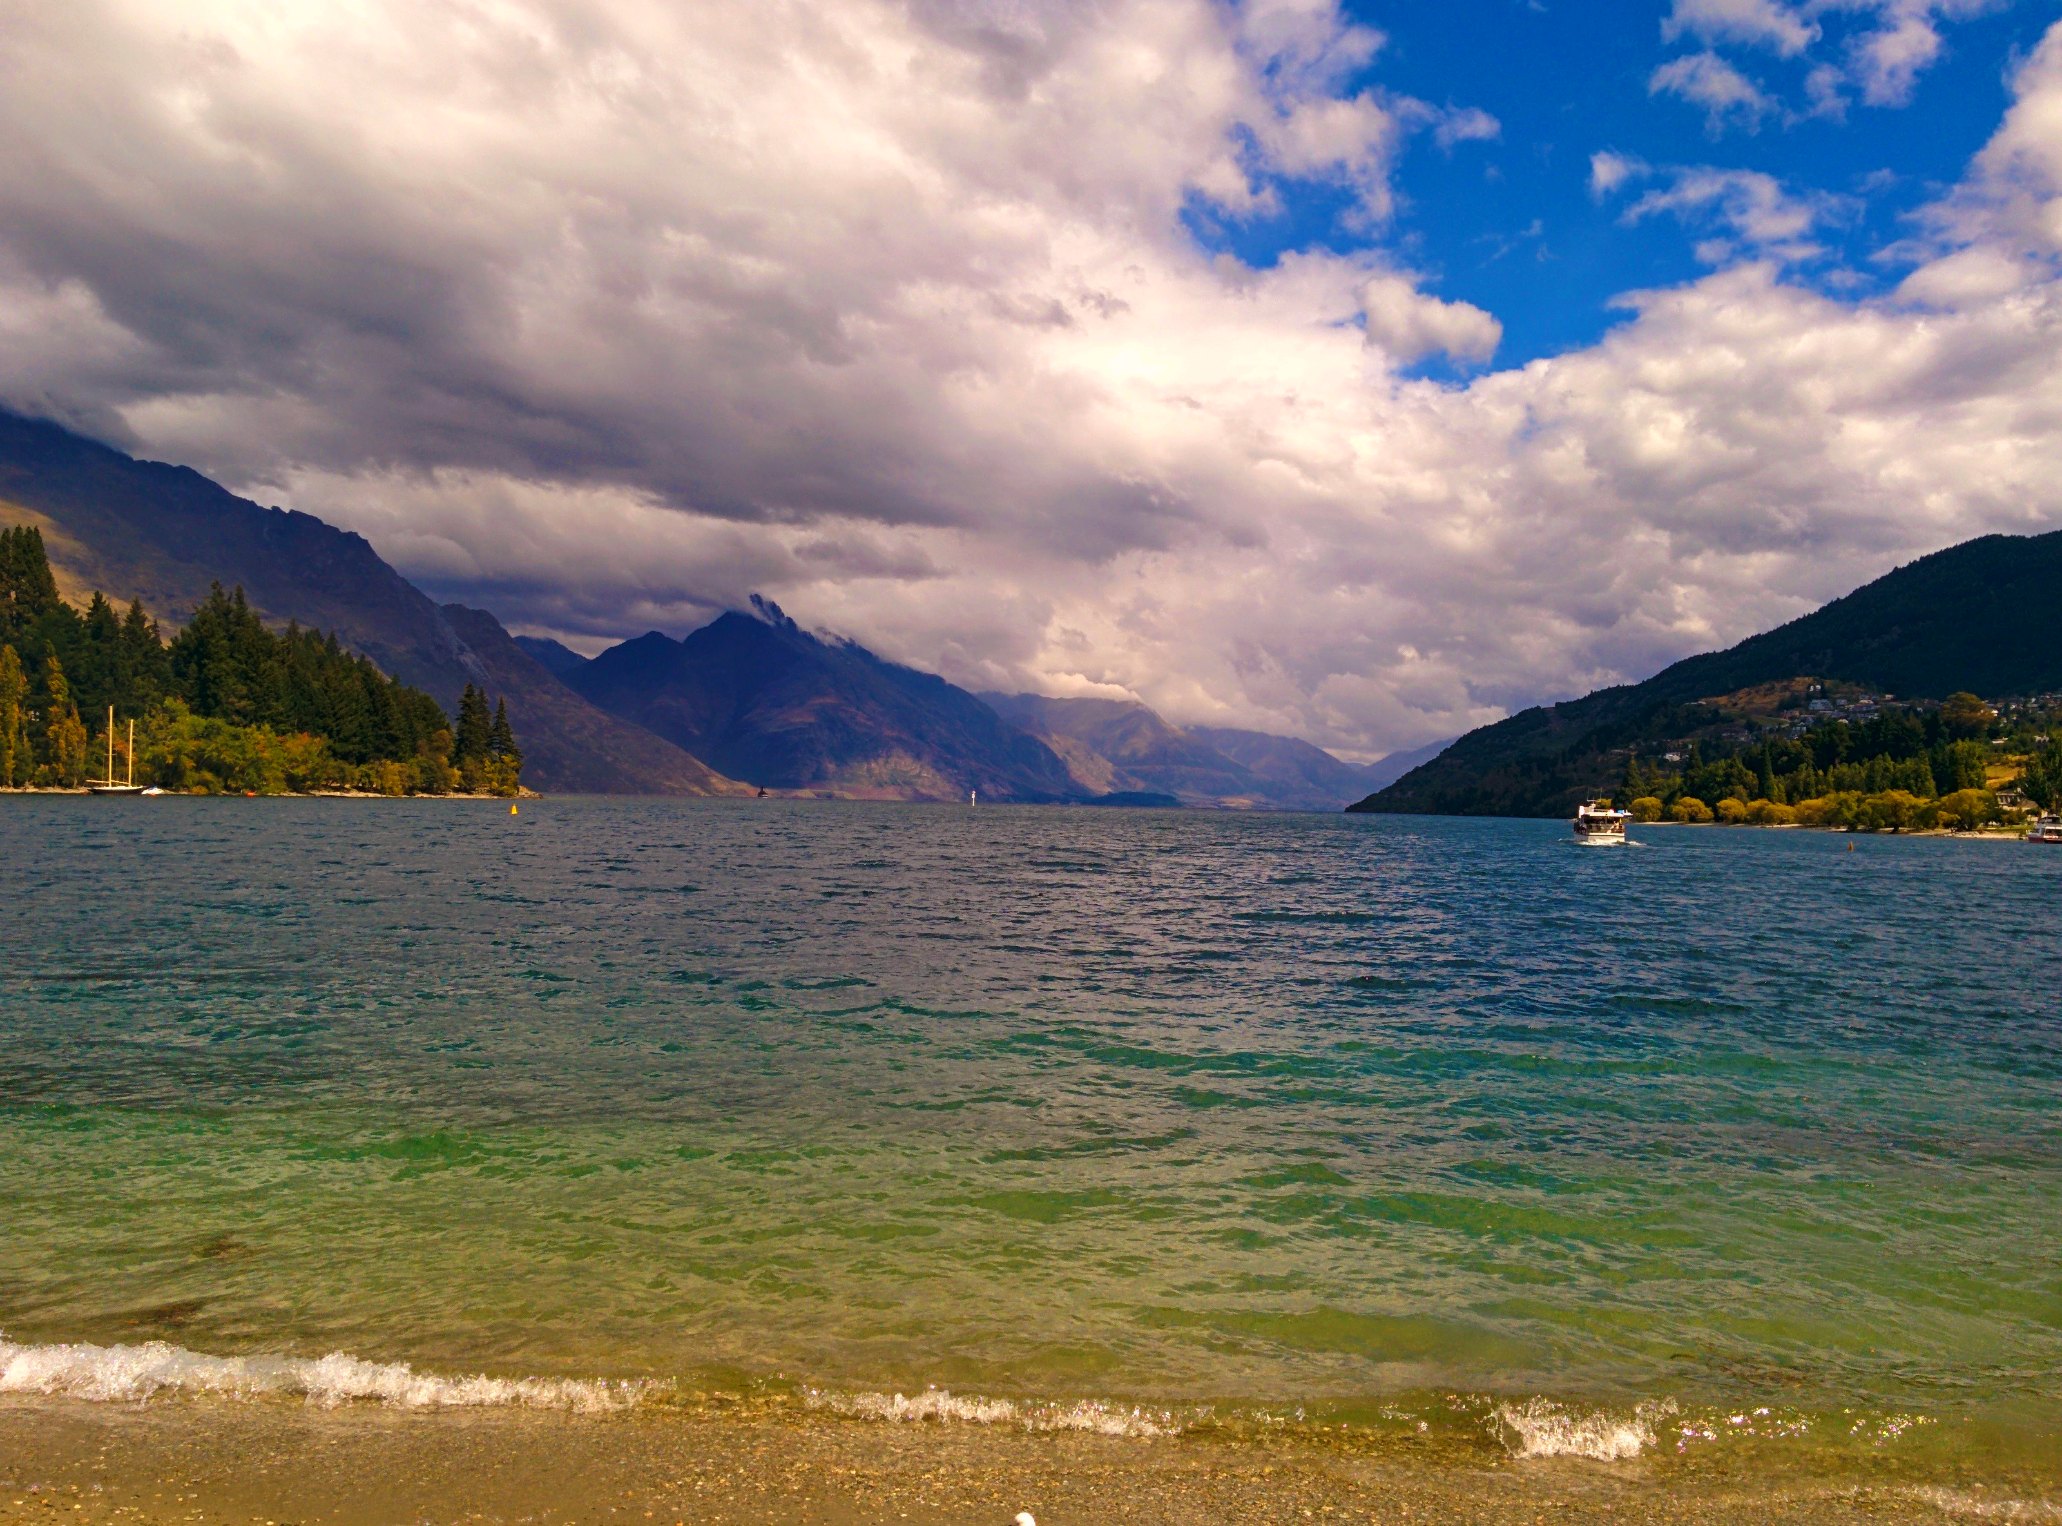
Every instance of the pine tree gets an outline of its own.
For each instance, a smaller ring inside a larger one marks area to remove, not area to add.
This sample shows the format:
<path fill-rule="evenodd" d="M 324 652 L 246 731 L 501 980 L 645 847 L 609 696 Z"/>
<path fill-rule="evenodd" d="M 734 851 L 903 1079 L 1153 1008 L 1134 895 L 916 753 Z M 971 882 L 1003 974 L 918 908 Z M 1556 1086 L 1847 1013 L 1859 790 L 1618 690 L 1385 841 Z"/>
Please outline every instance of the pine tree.
<path fill-rule="evenodd" d="M 521 755 L 516 743 L 508 716 L 505 699 L 497 700 L 490 732 L 489 746 L 491 755 L 498 760 L 513 760 L 519 763 Z"/>
<path fill-rule="evenodd" d="M 168 654 L 158 627 L 149 617 L 140 600 L 133 600 L 122 620 L 119 639 L 122 654 L 120 668 L 125 688 L 116 701 L 131 712 L 142 713 L 154 709 L 171 691 L 171 673 Z"/>
<path fill-rule="evenodd" d="M 519 788 L 523 756 L 516 742 L 504 700 L 497 700 L 490 735 L 490 747 L 495 785 L 498 790 L 513 795 Z"/>
<path fill-rule="evenodd" d="M 85 781 L 88 733 L 71 698 L 71 691 L 57 654 L 52 650 L 45 658 L 44 687 L 48 698 L 46 704 L 46 763 L 53 783 L 73 788 Z"/>
<path fill-rule="evenodd" d="M 473 762 L 484 762 L 491 754 L 492 725 L 484 693 L 468 682 L 462 694 L 457 719 L 453 762 L 461 766 Z"/>
<path fill-rule="evenodd" d="M 34 525 L 0 531 L 0 642 L 20 649 L 41 620 L 62 607 L 40 532 Z"/>

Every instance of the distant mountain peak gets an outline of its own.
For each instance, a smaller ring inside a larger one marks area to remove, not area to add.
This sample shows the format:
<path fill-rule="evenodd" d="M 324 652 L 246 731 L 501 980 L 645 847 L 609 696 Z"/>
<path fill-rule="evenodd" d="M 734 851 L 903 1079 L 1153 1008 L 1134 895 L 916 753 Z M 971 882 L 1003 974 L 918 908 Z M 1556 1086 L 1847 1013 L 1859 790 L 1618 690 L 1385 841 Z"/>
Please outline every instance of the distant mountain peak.
<path fill-rule="evenodd" d="M 755 592 L 749 598 L 750 606 L 762 622 L 776 629 L 791 633 L 802 634 L 799 625 L 783 611 L 777 603 Z"/>
<path fill-rule="evenodd" d="M 749 611 L 728 611 L 679 642 L 644 637 L 605 651 L 569 680 L 593 703 L 664 737 L 728 775 L 766 787 L 876 798 L 959 799 L 976 789 L 984 799 L 1035 801 L 1080 797 L 1063 764 L 1047 747 L 940 677 L 885 661 L 855 642 L 823 639 L 804 630 L 768 599 L 754 597 Z"/>

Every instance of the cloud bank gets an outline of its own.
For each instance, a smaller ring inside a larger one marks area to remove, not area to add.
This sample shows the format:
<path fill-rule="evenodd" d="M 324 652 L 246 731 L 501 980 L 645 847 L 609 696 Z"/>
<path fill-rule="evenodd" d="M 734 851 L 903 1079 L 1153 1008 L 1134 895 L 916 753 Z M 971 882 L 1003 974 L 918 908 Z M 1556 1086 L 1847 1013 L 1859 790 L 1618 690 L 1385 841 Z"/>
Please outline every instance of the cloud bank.
<path fill-rule="evenodd" d="M 1137 694 L 1179 719 L 1290 730 L 1361 755 L 1423 742 L 1770 626 L 1911 556 L 1977 533 L 2062 524 L 2062 27 L 2020 69 L 2011 116 L 1902 255 L 1914 268 L 1893 299 L 1843 303 L 1782 276 L 1824 209 L 1768 183 L 1604 161 L 1599 195 L 1644 183 L 1636 215 L 1711 219 L 1717 269 L 1693 285 L 1629 297 L 1626 321 L 1595 347 L 1514 370 L 1423 370 L 1493 362 L 1497 318 L 1444 299 L 1383 250 L 1396 160 L 1420 134 L 1464 163 L 1494 120 L 1381 91 L 1381 38 L 1323 0 L 812 4 L 730 0 L 314 0 L 286 9 L 245 0 L 0 0 L 0 397 L 361 530 L 411 575 L 528 628 L 587 641 L 692 624 L 761 590 L 804 619 L 975 686 Z M 1363 252 L 1292 251 L 1264 270 L 1199 247 L 1190 220 L 1263 218 L 1291 185 L 1332 187 L 1366 236 Z M 1684 36 L 1761 36 L 1780 53 L 1810 28 L 1786 7 L 1680 4 Z"/>

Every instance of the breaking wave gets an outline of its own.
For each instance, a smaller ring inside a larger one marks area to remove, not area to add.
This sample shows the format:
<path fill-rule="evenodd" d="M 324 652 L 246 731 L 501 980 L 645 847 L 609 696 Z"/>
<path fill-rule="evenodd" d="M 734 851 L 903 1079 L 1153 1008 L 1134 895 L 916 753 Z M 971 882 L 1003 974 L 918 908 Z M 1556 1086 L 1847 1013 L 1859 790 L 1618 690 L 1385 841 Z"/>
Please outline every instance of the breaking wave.
<path fill-rule="evenodd" d="M 1601 1411 L 1575 1411 L 1547 1399 L 1533 1399 L 1521 1404 L 1500 1404 L 1493 1416 L 1515 1456 L 1522 1458 L 1574 1457 L 1600 1461 L 1621 1461 L 1635 1458 L 1656 1441 L 1655 1422 L 1675 1412 L 1673 1404 L 1643 1405 L 1628 1415 Z"/>
<path fill-rule="evenodd" d="M 537 1377 L 448 1376 L 416 1371 L 407 1363 L 374 1363 L 340 1352 L 314 1358 L 269 1355 L 216 1357 L 156 1341 L 133 1345 L 52 1344 L 23 1345 L 0 1338 L 0 1394 L 31 1394 L 104 1402 L 142 1402 L 163 1394 L 206 1393 L 236 1397 L 297 1396 L 322 1407 L 363 1401 L 416 1410 L 476 1407 L 523 1407 L 593 1413 L 625 1409 L 651 1395 L 654 1384 Z"/>
<path fill-rule="evenodd" d="M 1170 1413 L 1087 1400 L 1068 1402 L 1027 1401 L 959 1395 L 933 1387 L 913 1396 L 867 1392 L 849 1393 L 805 1389 L 805 1401 L 812 1408 L 863 1419 L 887 1422 L 967 1423 L 1048 1432 L 1079 1432 L 1118 1437 L 1160 1437 L 1178 1433 L 1181 1427 Z"/>

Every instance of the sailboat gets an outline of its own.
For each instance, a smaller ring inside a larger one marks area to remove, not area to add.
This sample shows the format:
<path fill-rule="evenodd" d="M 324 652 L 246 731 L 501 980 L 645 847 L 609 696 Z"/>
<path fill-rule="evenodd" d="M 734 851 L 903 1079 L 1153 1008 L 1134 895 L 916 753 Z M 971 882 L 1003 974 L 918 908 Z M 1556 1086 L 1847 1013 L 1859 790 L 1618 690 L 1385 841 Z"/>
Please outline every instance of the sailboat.
<path fill-rule="evenodd" d="M 102 795 L 129 795 L 140 796 L 151 792 L 133 783 L 134 740 L 134 719 L 129 720 L 128 749 L 125 764 L 125 782 L 117 783 L 114 778 L 114 708 L 111 704 L 108 710 L 106 772 L 102 781 L 89 781 L 86 787 L 89 794 Z"/>

